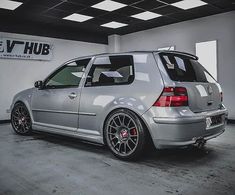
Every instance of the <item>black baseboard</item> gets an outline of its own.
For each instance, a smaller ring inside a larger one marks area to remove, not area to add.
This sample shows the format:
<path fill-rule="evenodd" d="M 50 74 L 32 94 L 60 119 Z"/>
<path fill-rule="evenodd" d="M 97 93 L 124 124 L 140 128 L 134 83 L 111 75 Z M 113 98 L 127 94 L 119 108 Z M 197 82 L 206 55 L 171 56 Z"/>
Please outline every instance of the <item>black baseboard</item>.
<path fill-rule="evenodd" d="M 0 120 L 0 124 L 10 123 L 10 120 Z"/>
<path fill-rule="evenodd" d="M 229 119 L 228 120 L 228 124 L 235 124 L 235 120 Z"/>

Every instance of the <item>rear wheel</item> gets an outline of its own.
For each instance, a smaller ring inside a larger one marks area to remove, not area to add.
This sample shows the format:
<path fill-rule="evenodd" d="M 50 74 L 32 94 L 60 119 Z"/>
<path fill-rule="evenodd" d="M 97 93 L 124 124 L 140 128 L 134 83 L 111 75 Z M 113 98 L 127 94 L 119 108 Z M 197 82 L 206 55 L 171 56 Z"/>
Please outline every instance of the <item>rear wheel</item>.
<path fill-rule="evenodd" d="M 29 135 L 32 131 L 32 124 L 31 120 L 30 115 L 27 108 L 26 107 L 23 103 L 16 103 L 13 109 L 12 108 L 11 117 L 11 123 L 14 130 L 17 134 L 24 135 Z"/>
<path fill-rule="evenodd" d="M 117 157 L 123 160 L 132 160 L 137 158 L 140 157 L 140 156 L 144 149 L 146 140 L 146 133 L 144 127 L 142 123 L 135 113 L 132 112 L 128 110 L 122 109 L 123 110 L 118 110 L 114 112 L 110 115 L 106 121 L 105 126 L 104 132 L 106 141 L 107 144 L 112 153 Z"/>

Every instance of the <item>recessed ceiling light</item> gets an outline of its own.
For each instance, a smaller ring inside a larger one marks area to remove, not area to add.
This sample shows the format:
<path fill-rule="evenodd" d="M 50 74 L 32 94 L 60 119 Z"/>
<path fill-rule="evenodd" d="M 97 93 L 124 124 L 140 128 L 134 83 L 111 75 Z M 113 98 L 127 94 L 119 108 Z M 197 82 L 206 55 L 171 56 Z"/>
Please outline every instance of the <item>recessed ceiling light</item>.
<path fill-rule="evenodd" d="M 170 4 L 174 6 L 185 10 L 201 6 L 206 5 L 207 3 L 200 0 L 182 0 L 184 1 L 180 1 L 172 4 Z"/>
<path fill-rule="evenodd" d="M 148 20 L 156 18 L 162 16 L 162 15 L 155 13 L 147 11 L 145 12 L 144 12 L 130 16 L 132 17 L 143 20 Z"/>
<path fill-rule="evenodd" d="M 4 9 L 13 10 L 14 10 L 18 7 L 24 3 L 14 1 L 6 0 L 0 0 L 0 8 Z"/>
<path fill-rule="evenodd" d="M 121 8 L 127 6 L 126 4 L 121 3 L 110 0 L 106 0 L 104 1 L 103 1 L 99 3 L 92 6 L 91 7 L 107 11 L 111 11 L 110 12 Z"/>
<path fill-rule="evenodd" d="M 79 22 L 83 22 L 93 18 L 92 16 L 89 16 L 75 13 L 68 16 L 63 18 L 63 19 L 68 20 Z"/>
<path fill-rule="evenodd" d="M 100 26 L 116 29 L 117 28 L 123 27 L 128 25 L 128 24 L 116 22 L 114 21 L 107 23 Z"/>

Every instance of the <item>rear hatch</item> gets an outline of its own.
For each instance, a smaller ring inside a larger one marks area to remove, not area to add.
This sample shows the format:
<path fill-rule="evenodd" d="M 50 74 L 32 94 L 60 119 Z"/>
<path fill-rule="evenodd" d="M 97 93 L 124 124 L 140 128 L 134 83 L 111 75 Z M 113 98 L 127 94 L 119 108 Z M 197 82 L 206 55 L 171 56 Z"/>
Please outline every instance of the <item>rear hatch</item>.
<path fill-rule="evenodd" d="M 197 57 L 185 54 L 175 52 L 160 52 L 159 55 L 167 73 L 169 77 L 174 83 L 175 86 L 185 87 L 187 89 L 188 97 L 188 102 L 190 109 L 194 112 L 200 112 L 214 110 L 219 109 L 221 105 L 222 97 L 222 92 L 220 86 L 216 81 L 204 67 L 197 61 Z"/>

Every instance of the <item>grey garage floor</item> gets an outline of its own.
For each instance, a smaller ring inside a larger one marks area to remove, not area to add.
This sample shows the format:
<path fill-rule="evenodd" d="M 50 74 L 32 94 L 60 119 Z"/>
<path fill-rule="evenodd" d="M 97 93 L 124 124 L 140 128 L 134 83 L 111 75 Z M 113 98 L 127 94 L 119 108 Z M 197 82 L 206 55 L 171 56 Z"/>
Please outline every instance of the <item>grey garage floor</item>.
<path fill-rule="evenodd" d="M 114 158 L 105 147 L 96 146 L 84 143 L 74 139 L 60 137 L 43 134 L 36 134 L 32 136 L 24 137 L 14 134 L 10 125 L 0 125 L 0 194 L 14 194 L 18 195 L 35 194 L 66 194 L 109 195 L 113 194 L 126 195 L 132 194 L 149 195 L 179 194 L 216 195 L 235 194 L 235 126 L 228 126 L 227 131 L 221 136 L 209 142 L 205 149 L 201 151 L 195 148 L 155 151 L 149 152 L 140 162 L 123 162 Z"/>

